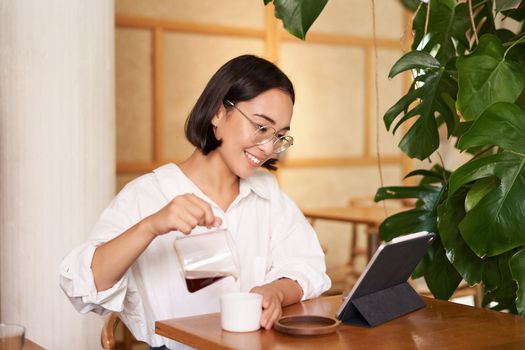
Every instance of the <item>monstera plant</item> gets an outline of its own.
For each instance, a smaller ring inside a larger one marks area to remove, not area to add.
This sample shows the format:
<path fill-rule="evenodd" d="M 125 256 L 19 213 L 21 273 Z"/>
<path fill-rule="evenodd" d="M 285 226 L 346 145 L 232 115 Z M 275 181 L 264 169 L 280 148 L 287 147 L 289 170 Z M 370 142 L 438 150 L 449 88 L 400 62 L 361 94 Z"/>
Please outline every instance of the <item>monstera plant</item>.
<path fill-rule="evenodd" d="M 473 154 L 471 159 L 456 169 L 445 170 L 440 166 L 411 172 L 408 176 L 422 176 L 418 186 L 380 188 L 376 194 L 376 200 L 399 198 L 416 198 L 418 203 L 414 209 L 388 217 L 380 227 L 381 238 L 388 240 L 405 233 L 421 230 L 436 231 L 439 239 L 435 242 L 414 275 L 424 277 L 431 291 L 437 297 L 448 300 L 462 279 L 470 285 L 482 283 L 484 291 L 484 305 L 525 315 L 525 52 L 525 0 L 491 0 L 477 1 L 433 0 L 425 1 L 404 1 L 415 13 L 413 21 L 414 38 L 411 50 L 398 60 L 390 71 L 390 78 L 408 70 L 413 74 L 414 80 L 407 94 L 386 112 L 384 119 L 386 127 L 393 132 L 406 123 L 408 127 L 398 146 L 410 157 L 424 160 L 436 152 L 440 143 L 438 128 L 445 127 L 448 137 L 457 137 L 456 149 Z M 502 28 L 501 21 L 513 19 L 514 31 Z"/>
<path fill-rule="evenodd" d="M 525 316 L 525 8 L 525 0 L 401 0 L 404 6 L 414 12 L 412 27 L 414 35 L 411 50 L 400 58 L 391 69 L 389 78 L 409 70 L 414 78 L 408 92 L 385 113 L 384 122 L 387 129 L 393 132 L 406 130 L 398 146 L 408 157 L 423 160 L 436 153 L 440 145 L 439 128 L 446 129 L 447 138 L 454 138 L 456 148 L 473 156 L 456 169 L 444 169 L 442 164 L 431 164 L 429 168 L 412 171 L 405 177 L 419 177 L 419 185 L 378 188 L 376 201 L 395 199 L 416 199 L 416 208 L 388 217 L 380 227 L 381 239 L 388 240 L 407 233 L 423 230 L 436 232 L 437 238 L 414 273 L 414 277 L 423 277 L 435 297 L 449 299 L 463 279 L 470 285 L 483 284 L 485 305 Z M 315 0 L 273 0 L 276 15 L 290 33 L 302 39 L 327 2 Z M 504 21 L 512 23 L 512 31 L 503 27 Z"/>

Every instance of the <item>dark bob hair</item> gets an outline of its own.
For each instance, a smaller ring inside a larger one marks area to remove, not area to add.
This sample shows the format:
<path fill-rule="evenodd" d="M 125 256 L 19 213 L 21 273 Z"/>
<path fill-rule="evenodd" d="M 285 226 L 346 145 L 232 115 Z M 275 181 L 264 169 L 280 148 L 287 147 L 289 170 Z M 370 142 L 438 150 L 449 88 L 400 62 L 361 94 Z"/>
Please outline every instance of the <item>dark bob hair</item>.
<path fill-rule="evenodd" d="M 287 76 L 273 63 L 259 57 L 251 55 L 243 55 L 230 60 L 219 69 L 212 77 L 201 94 L 186 120 L 185 131 L 186 138 L 206 155 L 220 146 L 222 141 L 216 139 L 211 121 L 213 117 L 226 100 L 236 102 L 249 100 L 268 90 L 275 88 L 282 90 L 289 95 L 294 104 L 295 96 L 293 85 Z M 261 166 L 271 170 L 275 170 L 276 159 L 270 159 Z"/>

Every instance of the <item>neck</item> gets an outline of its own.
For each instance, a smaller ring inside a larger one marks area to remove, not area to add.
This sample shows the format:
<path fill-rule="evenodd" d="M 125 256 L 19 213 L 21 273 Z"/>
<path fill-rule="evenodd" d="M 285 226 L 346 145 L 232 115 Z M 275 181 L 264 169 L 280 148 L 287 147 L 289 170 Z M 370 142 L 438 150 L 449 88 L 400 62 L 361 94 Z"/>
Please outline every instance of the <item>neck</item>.
<path fill-rule="evenodd" d="M 199 189 L 218 204 L 225 211 L 239 193 L 239 179 L 226 165 L 218 153 L 213 151 L 205 156 L 200 150 L 195 149 L 191 156 L 178 165 L 180 168 L 189 179 L 197 185 Z"/>

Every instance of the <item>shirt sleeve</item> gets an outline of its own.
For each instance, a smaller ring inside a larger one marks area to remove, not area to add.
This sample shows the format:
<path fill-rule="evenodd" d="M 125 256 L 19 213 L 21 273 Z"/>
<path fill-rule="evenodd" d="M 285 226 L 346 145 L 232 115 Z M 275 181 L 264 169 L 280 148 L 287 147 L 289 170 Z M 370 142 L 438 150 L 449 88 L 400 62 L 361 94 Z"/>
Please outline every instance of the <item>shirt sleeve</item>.
<path fill-rule="evenodd" d="M 91 265 L 95 249 L 100 245 L 112 239 L 125 231 L 134 224 L 128 215 L 124 214 L 123 206 L 132 205 L 126 195 L 121 193 L 115 198 L 107 209 L 103 212 L 95 225 L 87 242 L 71 251 L 62 261 L 60 267 L 60 286 L 75 308 L 83 314 L 92 311 L 100 314 L 104 314 L 110 311 L 118 312 L 122 311 L 125 297 L 129 289 L 134 287 L 130 271 L 126 272 L 123 277 L 110 288 L 106 290 L 98 292 L 95 286 Z"/>
<path fill-rule="evenodd" d="M 289 197 L 277 189 L 272 199 L 272 218 L 275 218 L 272 228 L 272 236 L 270 244 L 271 256 L 271 267 L 265 278 L 265 283 L 269 283 L 280 278 L 287 278 L 297 281 L 303 290 L 303 300 L 317 297 L 330 288 L 331 282 L 326 272 L 325 257 L 315 232 L 300 210 Z"/>

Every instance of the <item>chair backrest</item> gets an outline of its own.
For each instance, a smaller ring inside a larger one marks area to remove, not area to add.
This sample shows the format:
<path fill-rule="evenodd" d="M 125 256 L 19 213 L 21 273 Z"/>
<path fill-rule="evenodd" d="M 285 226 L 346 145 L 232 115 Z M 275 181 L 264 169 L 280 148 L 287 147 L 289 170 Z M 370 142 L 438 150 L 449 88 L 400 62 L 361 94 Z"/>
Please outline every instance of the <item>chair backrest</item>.
<path fill-rule="evenodd" d="M 116 342 L 115 335 L 115 331 L 116 327 L 120 321 L 119 316 L 118 318 L 118 313 L 112 312 L 105 319 L 101 334 L 101 344 L 103 349 L 111 350 L 115 348 Z"/>

